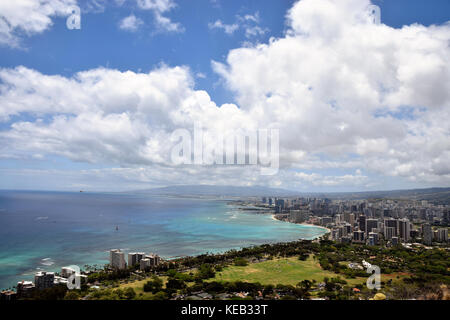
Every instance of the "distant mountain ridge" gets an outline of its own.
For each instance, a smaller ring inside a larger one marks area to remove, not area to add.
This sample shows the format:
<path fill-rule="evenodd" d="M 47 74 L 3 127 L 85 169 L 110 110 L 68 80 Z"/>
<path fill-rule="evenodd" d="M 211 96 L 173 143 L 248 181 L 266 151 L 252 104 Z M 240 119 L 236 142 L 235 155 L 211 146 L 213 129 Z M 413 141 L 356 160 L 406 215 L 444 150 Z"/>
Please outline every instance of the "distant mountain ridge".
<path fill-rule="evenodd" d="M 268 196 L 276 196 L 280 197 L 284 196 L 289 197 L 298 195 L 298 192 L 291 191 L 283 189 L 263 187 L 262 186 L 242 187 L 225 186 L 203 185 L 181 185 L 179 186 L 171 186 L 152 189 L 135 191 L 138 193 L 145 193 L 159 195 L 172 195 L 195 196 L 222 196 L 245 197 Z"/>
<path fill-rule="evenodd" d="M 239 187 L 227 186 L 201 185 L 180 185 L 178 186 L 171 186 L 159 188 L 135 191 L 135 193 L 141 193 L 158 195 L 199 196 L 221 196 L 244 197 L 292 197 L 296 196 L 303 197 L 310 197 L 336 199 L 352 199 L 391 198 L 403 199 L 426 200 L 444 204 L 450 204 L 450 188 L 434 188 L 401 190 L 375 191 L 349 192 L 301 192 L 277 188 L 272 188 L 260 186 Z"/>

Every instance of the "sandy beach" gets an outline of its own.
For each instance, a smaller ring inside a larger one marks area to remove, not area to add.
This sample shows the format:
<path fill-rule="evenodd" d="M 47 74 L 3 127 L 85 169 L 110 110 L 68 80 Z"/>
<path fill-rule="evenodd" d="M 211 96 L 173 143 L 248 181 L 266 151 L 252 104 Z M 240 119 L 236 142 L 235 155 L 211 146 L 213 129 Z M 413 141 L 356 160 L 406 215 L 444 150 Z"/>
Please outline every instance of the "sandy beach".
<path fill-rule="evenodd" d="M 306 226 L 310 226 L 326 230 L 328 232 L 326 233 L 331 233 L 331 229 L 325 227 L 312 224 L 304 223 L 293 223 L 295 224 L 303 225 Z M 271 215 L 273 220 L 285 222 L 290 223 L 292 223 L 293 222 L 285 221 L 284 221 L 277 219 L 275 215 L 273 214 Z"/>

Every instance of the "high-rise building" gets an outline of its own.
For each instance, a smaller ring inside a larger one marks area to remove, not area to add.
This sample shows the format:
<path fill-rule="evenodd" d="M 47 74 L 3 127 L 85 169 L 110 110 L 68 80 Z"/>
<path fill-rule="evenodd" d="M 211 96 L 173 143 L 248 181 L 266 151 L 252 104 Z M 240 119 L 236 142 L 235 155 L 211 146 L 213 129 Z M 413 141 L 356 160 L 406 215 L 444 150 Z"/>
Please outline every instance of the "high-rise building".
<path fill-rule="evenodd" d="M 350 212 L 346 211 L 344 213 L 344 221 L 348 223 L 350 223 Z"/>
<path fill-rule="evenodd" d="M 322 217 L 321 220 L 321 225 L 323 226 L 327 226 L 327 225 L 332 223 L 332 217 L 326 216 L 324 217 Z"/>
<path fill-rule="evenodd" d="M 145 259 L 149 259 L 150 261 L 150 265 L 153 266 L 158 266 L 160 262 L 160 260 L 161 260 L 159 256 L 155 254 L 150 254 L 145 256 Z"/>
<path fill-rule="evenodd" d="M 389 240 L 396 236 L 396 228 L 393 227 L 389 227 L 385 226 L 384 229 L 384 236 L 386 240 Z"/>
<path fill-rule="evenodd" d="M 373 229 L 377 229 L 378 227 L 378 220 L 376 219 L 366 219 L 366 223 L 365 230 L 367 234 L 371 233 Z"/>
<path fill-rule="evenodd" d="M 351 235 L 353 231 L 353 230 L 352 226 L 348 223 L 347 222 L 344 226 L 344 227 L 346 231 L 344 232 L 348 235 Z"/>
<path fill-rule="evenodd" d="M 430 224 L 427 223 L 422 225 L 423 240 L 426 245 L 431 245 L 432 243 L 433 237 L 432 228 Z"/>
<path fill-rule="evenodd" d="M 40 271 L 42 272 L 37 272 L 35 275 L 35 285 L 37 289 L 41 290 L 53 287 L 54 285 L 55 277 L 55 273 L 53 272 L 46 272 Z"/>
<path fill-rule="evenodd" d="M 110 252 L 110 264 L 112 268 L 119 269 L 125 269 L 126 267 L 125 257 L 123 252 L 122 252 L 118 249 L 112 249 Z"/>
<path fill-rule="evenodd" d="M 366 216 L 364 215 L 360 215 L 358 218 L 359 230 L 360 230 L 365 232 L 366 230 Z"/>
<path fill-rule="evenodd" d="M 132 266 L 139 265 L 141 260 L 145 257 L 145 253 L 138 253 L 132 252 L 134 253 L 128 253 L 128 266 Z"/>
<path fill-rule="evenodd" d="M 395 246 L 399 244 L 399 240 L 398 237 L 392 237 L 391 241 L 393 246 Z"/>
<path fill-rule="evenodd" d="M 285 203 L 284 199 L 276 199 L 275 202 L 276 211 L 277 213 L 281 213 L 285 207 Z"/>
<path fill-rule="evenodd" d="M 372 232 L 370 232 L 368 236 L 369 241 L 369 245 L 377 245 L 379 240 L 378 237 L 378 233 Z"/>
<path fill-rule="evenodd" d="M 349 222 L 352 227 L 355 225 L 355 214 L 353 213 L 351 213 L 349 217 Z"/>
<path fill-rule="evenodd" d="M 17 293 L 13 291 L 10 290 L 0 291 L 0 301 L 15 301 L 17 297 Z"/>
<path fill-rule="evenodd" d="M 397 236 L 398 234 L 398 220 L 390 218 L 386 218 L 384 221 L 384 226 L 385 228 L 390 227 L 388 228 L 393 228 L 395 229 L 395 233 L 394 236 Z"/>
<path fill-rule="evenodd" d="M 353 232 L 353 241 L 357 243 L 364 243 L 365 241 L 365 232 L 361 230 L 358 230 Z"/>
<path fill-rule="evenodd" d="M 398 224 L 399 234 L 400 238 L 404 240 L 402 241 L 408 242 L 410 239 L 410 232 L 411 228 L 410 225 L 410 221 L 407 219 L 400 219 L 402 220 L 398 220 Z"/>
<path fill-rule="evenodd" d="M 128 254 L 128 266 L 135 266 L 137 263 L 137 253 L 133 252 L 129 253 Z"/>
<path fill-rule="evenodd" d="M 446 228 L 441 228 L 437 230 L 437 235 L 436 240 L 439 242 L 448 242 L 448 229 Z"/>
<path fill-rule="evenodd" d="M 442 220 L 444 225 L 449 225 L 450 223 L 450 210 L 446 209 L 445 211 L 444 209 L 443 216 L 443 220 Z"/>
<path fill-rule="evenodd" d="M 17 297 L 20 298 L 30 298 L 35 290 L 36 289 L 34 284 L 30 281 L 20 281 L 22 282 L 18 282 L 16 287 L 17 293 Z"/>
<path fill-rule="evenodd" d="M 145 258 L 140 260 L 140 270 L 144 271 L 150 268 L 151 266 L 151 264 L 150 259 Z"/>

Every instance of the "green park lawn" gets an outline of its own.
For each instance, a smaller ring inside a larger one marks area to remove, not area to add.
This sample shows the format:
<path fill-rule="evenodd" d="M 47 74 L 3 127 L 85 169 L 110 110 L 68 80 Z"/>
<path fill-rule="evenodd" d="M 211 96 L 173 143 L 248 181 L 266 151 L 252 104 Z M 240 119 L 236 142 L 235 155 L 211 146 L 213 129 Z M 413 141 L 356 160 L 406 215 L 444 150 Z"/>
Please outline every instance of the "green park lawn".
<path fill-rule="evenodd" d="M 153 279 L 149 277 L 145 279 L 122 284 L 120 284 L 119 288 L 121 289 L 125 289 L 130 287 L 133 288 L 139 298 L 143 299 L 147 299 L 152 298 L 153 294 L 149 292 L 144 292 L 143 288 L 145 283 Z M 167 277 L 164 276 L 159 278 L 164 282 L 164 286 L 167 281 Z"/>
<path fill-rule="evenodd" d="M 321 283 L 325 277 L 334 278 L 339 276 L 342 278 L 344 277 L 329 271 L 323 270 L 320 266 L 318 261 L 314 260 L 312 255 L 305 261 L 301 261 L 296 257 L 269 260 L 259 263 L 253 263 L 243 267 L 237 266 L 231 266 L 224 268 L 222 272 L 217 272 L 214 281 L 235 281 L 258 282 L 262 284 L 273 284 L 294 285 L 303 280 L 315 280 Z M 357 278 L 355 279 L 345 279 L 350 284 L 354 285 L 363 283 L 367 280 L 364 278 Z"/>

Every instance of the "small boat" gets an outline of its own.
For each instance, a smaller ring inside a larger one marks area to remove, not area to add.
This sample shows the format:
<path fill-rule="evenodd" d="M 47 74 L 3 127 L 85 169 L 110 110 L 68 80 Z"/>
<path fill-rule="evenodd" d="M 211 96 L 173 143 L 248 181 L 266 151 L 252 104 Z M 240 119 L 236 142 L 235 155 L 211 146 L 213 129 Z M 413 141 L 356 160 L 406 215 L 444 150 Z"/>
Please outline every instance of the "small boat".
<path fill-rule="evenodd" d="M 117 225 L 116 227 L 116 231 L 120 230 L 119 229 Z"/>

